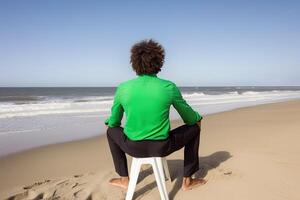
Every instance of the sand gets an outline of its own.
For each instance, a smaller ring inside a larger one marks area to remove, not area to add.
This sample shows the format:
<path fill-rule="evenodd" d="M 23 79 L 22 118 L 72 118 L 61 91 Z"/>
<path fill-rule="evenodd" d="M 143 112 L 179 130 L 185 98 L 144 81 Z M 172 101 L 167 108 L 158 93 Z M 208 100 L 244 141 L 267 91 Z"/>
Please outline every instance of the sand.
<path fill-rule="evenodd" d="M 203 200 L 212 199 L 244 200 L 251 199 L 261 200 L 270 199 L 275 200 L 279 199 L 300 200 L 300 195 L 298 181 L 300 177 L 300 122 L 300 101 L 290 101 L 288 102 L 271 104 L 239 109 L 207 116 L 203 121 L 201 136 L 200 157 L 200 169 L 196 176 L 203 177 L 208 180 L 207 184 L 191 191 L 184 192 L 180 189 L 182 177 L 183 151 L 181 150 L 167 157 L 171 175 L 173 182 L 167 182 L 167 187 L 170 199 L 199 199 Z M 106 139 L 102 136 L 84 140 L 52 145 L 31 150 L 8 156 L 0 159 L 0 199 L 107 199 L 124 199 L 126 191 L 107 184 L 108 180 L 117 176 L 113 168 L 113 164 Z M 140 175 L 134 198 L 148 200 L 159 199 L 159 194 L 151 168 L 144 166 Z M 173 128 L 182 124 L 181 120 L 172 123 Z"/>

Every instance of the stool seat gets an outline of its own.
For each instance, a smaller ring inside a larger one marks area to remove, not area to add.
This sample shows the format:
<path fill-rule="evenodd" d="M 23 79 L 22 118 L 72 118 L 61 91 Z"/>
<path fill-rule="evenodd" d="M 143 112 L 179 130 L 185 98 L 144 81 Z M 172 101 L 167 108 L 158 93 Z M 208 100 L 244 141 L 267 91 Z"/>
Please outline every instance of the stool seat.
<path fill-rule="evenodd" d="M 133 196 L 135 189 L 140 170 L 142 164 L 148 164 L 152 165 L 153 170 L 158 188 L 160 195 L 161 199 L 164 200 L 169 200 L 165 182 L 165 178 L 169 178 L 167 179 L 171 181 L 171 179 L 167 163 L 165 157 L 157 157 L 137 158 L 133 157 L 132 160 L 131 168 L 130 172 L 129 183 L 127 192 L 126 196 L 126 200 L 131 200 Z"/>

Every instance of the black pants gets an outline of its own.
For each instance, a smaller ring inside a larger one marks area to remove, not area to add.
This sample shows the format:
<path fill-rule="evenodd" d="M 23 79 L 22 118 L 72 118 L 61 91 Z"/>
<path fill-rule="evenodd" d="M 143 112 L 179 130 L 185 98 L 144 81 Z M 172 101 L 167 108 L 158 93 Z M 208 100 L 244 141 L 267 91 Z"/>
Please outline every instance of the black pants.
<path fill-rule="evenodd" d="M 200 127 L 197 124 L 193 125 L 183 125 L 177 128 L 170 131 L 169 136 L 166 140 L 153 140 L 133 141 L 129 140 L 123 132 L 123 128 L 119 127 L 107 128 L 107 137 L 113 159 L 115 170 L 120 176 L 128 176 L 128 170 L 127 161 L 125 153 L 129 154 L 130 156 L 142 158 L 143 157 L 163 157 L 168 155 L 184 147 L 184 177 L 188 177 L 195 173 L 199 168 L 199 158 L 198 154 L 200 138 Z"/>

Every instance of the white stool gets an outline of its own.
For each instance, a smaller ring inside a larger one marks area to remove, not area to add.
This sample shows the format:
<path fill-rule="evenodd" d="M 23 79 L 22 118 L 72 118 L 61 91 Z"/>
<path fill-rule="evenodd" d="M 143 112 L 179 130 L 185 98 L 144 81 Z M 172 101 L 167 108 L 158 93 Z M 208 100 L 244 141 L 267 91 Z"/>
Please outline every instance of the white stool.
<path fill-rule="evenodd" d="M 160 194 L 162 200 L 169 200 L 165 182 L 165 173 L 167 178 L 171 181 L 170 175 L 166 159 L 163 157 L 159 157 L 139 158 L 134 158 L 133 156 L 131 167 L 129 180 L 129 184 L 126 196 L 126 200 L 131 200 L 133 196 L 139 173 L 141 165 L 146 164 L 151 164 L 153 169 L 156 181 Z"/>

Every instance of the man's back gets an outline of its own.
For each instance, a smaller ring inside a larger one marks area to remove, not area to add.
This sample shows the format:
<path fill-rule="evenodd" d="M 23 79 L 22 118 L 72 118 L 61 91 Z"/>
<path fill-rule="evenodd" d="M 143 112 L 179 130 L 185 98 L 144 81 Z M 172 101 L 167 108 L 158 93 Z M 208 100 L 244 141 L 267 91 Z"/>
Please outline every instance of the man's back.
<path fill-rule="evenodd" d="M 126 122 L 124 128 L 124 132 L 129 139 L 134 141 L 143 140 L 162 140 L 167 138 L 170 130 L 170 125 L 169 116 L 170 106 L 173 105 L 187 124 L 193 124 L 200 120 L 201 116 L 190 107 L 184 100 L 175 84 L 170 81 L 161 79 L 154 75 L 141 75 L 136 78 L 120 84 L 116 92 L 111 117 L 105 122 L 110 126 L 119 126 L 124 112 L 126 115 Z"/>

